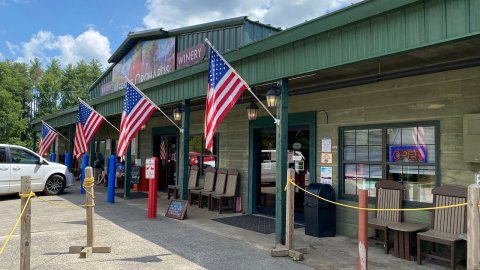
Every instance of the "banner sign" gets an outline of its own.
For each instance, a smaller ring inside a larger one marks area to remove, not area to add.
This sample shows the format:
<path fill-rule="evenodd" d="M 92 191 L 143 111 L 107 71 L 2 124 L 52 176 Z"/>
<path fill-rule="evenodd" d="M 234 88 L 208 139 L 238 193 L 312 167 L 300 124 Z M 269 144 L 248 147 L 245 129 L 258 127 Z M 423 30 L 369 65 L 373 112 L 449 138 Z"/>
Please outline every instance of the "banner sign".
<path fill-rule="evenodd" d="M 179 69 L 187 67 L 199 62 L 203 60 L 205 56 L 206 50 L 205 44 L 204 43 L 200 43 L 181 52 L 178 52 L 176 58 L 176 69 Z"/>
<path fill-rule="evenodd" d="M 404 145 L 402 146 L 390 146 L 390 162 L 418 162 L 427 163 L 427 154 L 426 150 L 424 146 Z"/>
<path fill-rule="evenodd" d="M 168 38 L 164 39 L 160 39 L 147 41 L 140 41 L 125 55 L 123 59 L 114 66 L 112 73 L 112 86 L 100 90 L 112 91 L 116 91 L 125 88 L 125 77 L 127 77 L 135 84 L 143 82 L 171 72 L 175 70 L 175 38 Z M 102 91 L 102 95 L 106 93 Z"/>

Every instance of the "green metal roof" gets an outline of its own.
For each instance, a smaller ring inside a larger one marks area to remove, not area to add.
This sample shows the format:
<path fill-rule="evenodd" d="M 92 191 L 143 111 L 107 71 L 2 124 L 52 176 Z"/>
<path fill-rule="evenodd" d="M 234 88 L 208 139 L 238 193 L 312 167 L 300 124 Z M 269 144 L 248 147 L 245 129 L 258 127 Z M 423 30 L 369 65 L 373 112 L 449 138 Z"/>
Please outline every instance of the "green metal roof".
<path fill-rule="evenodd" d="M 201 24 L 193 26 L 184 27 L 171 30 L 167 31 L 162 28 L 153 29 L 149 30 L 134 32 L 130 32 L 127 37 L 112 55 L 108 60 L 109 63 L 118 63 L 130 50 L 134 45 L 140 41 L 146 40 L 150 40 L 162 38 L 171 37 L 183 34 L 190 33 L 199 32 L 245 24 L 247 22 L 258 24 L 276 31 L 280 31 L 282 29 L 250 20 L 245 16 L 239 17 L 223 20 Z"/>
<path fill-rule="evenodd" d="M 423 48 L 445 44 L 449 42 L 480 37 L 480 1 L 458 0 L 399 0 L 393 1 L 371 0 L 362 2 L 280 32 L 227 53 L 223 55 L 250 85 L 260 84 L 284 78 L 321 70 L 385 56 L 414 51 Z M 207 61 L 200 63 L 139 84 L 138 86 L 158 104 L 166 104 L 205 96 Z M 123 97 L 123 90 L 90 101 L 91 104 L 97 105 L 107 115 L 119 114 L 121 110 L 121 101 Z M 64 125 L 74 123 L 67 110 L 48 117 Z"/>

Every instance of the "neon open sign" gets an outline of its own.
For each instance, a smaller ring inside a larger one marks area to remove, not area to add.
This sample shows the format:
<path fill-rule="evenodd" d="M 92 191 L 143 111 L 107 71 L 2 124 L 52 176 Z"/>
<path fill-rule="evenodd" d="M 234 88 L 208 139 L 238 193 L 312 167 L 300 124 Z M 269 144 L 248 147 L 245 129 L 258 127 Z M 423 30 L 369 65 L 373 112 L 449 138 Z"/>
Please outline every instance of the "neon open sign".
<path fill-rule="evenodd" d="M 426 163 L 427 161 L 427 154 L 426 150 L 424 146 L 419 146 L 406 145 L 402 146 L 390 146 L 390 162 L 395 162 L 404 161 L 406 160 L 410 162 L 419 162 Z"/>

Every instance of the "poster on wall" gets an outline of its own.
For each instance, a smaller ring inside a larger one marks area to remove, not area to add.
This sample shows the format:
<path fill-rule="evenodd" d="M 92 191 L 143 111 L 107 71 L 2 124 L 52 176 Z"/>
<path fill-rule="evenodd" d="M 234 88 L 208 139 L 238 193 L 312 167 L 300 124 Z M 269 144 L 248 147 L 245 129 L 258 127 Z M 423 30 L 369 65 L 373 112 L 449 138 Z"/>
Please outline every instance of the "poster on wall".
<path fill-rule="evenodd" d="M 332 150 L 332 142 L 331 138 L 322 138 L 322 145 L 321 152 L 331 152 Z"/>
<path fill-rule="evenodd" d="M 137 84 L 157 77 L 166 74 L 175 70 L 175 38 L 165 38 L 167 39 L 162 39 L 138 42 L 124 57 L 122 60 L 115 65 L 112 71 L 112 86 L 100 89 L 102 91 L 101 95 L 107 94 L 106 91 L 117 91 L 124 88 L 125 81 L 125 77 L 128 77 L 133 83 Z"/>
<path fill-rule="evenodd" d="M 332 167 L 323 167 L 323 165 L 320 169 L 321 173 L 320 183 L 332 185 Z"/>

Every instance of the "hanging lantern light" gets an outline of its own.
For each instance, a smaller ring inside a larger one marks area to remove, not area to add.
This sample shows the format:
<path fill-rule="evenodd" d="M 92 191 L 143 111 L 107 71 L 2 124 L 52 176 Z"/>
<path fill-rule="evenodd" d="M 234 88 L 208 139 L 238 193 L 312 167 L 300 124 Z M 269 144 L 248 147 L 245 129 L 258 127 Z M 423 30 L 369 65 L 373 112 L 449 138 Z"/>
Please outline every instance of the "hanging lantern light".
<path fill-rule="evenodd" d="M 175 121 L 181 121 L 182 117 L 183 110 L 181 106 L 177 106 L 173 111 L 173 117 Z"/>
<path fill-rule="evenodd" d="M 280 88 L 278 84 L 274 84 L 274 86 L 273 84 L 270 90 L 269 89 L 266 95 L 267 106 L 271 108 L 277 107 L 278 101 L 278 97 L 280 93 Z"/>
<path fill-rule="evenodd" d="M 257 105 L 253 102 L 251 102 L 246 108 L 247 112 L 248 120 L 256 120 L 256 119 L 258 115 L 258 111 L 259 109 Z"/>

